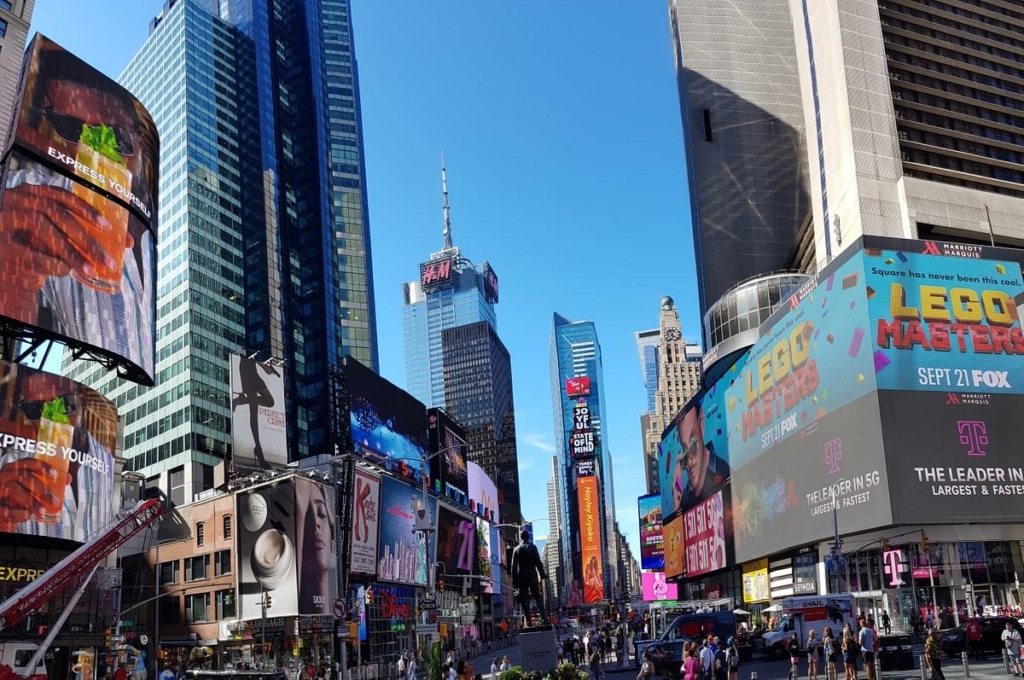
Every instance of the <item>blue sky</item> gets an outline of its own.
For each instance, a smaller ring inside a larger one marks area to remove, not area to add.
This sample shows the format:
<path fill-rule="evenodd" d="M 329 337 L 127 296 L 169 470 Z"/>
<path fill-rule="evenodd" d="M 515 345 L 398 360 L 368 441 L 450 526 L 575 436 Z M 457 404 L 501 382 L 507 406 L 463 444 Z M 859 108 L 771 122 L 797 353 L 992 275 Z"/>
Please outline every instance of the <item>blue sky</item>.
<path fill-rule="evenodd" d="M 402 282 L 417 277 L 417 264 L 442 246 L 440 152 L 447 159 L 453 240 L 472 261 L 490 260 L 502 283 L 497 327 L 512 356 L 524 515 L 528 519 L 545 518 L 535 527 L 538 536 L 547 533 L 546 485 L 555 444 L 550 394 L 549 351 L 553 313 L 596 322 L 604 356 L 607 420 L 604 433 L 613 455 L 618 519 L 638 555 L 637 498 L 645 489 L 639 416 L 646 404 L 633 332 L 657 326 L 661 296 L 674 296 L 687 338 L 700 340 L 683 148 L 665 0 L 623 0 L 493 2 L 477 0 L 353 0 L 353 18 L 360 73 L 382 375 L 402 387 L 405 381 L 401 328 Z M 146 39 L 149 22 L 163 2 L 140 0 L 111 4 L 92 0 L 38 0 L 32 27 L 114 77 Z"/>

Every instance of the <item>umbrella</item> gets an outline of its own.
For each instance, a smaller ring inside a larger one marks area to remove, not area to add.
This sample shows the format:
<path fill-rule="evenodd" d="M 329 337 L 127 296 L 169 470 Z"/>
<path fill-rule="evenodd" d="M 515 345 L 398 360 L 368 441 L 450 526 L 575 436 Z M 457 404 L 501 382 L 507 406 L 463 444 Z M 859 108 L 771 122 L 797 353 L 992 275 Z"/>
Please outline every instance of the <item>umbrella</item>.
<path fill-rule="evenodd" d="M 762 610 L 762 613 L 769 613 L 780 612 L 784 609 L 781 604 L 776 604 L 766 608 Z"/>
<path fill-rule="evenodd" d="M 738 609 L 734 609 L 732 613 L 735 615 L 745 616 L 749 616 L 750 612 L 742 609 L 736 608 Z"/>

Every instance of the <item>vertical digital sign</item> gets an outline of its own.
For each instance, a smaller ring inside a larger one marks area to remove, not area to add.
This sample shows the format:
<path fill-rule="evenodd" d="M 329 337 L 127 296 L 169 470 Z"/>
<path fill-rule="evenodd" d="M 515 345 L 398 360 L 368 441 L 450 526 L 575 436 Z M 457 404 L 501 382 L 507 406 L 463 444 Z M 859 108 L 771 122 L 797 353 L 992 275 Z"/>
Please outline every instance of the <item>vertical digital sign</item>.
<path fill-rule="evenodd" d="M 427 411 L 429 449 L 433 457 L 430 462 L 430 479 L 436 492 L 465 507 L 469 507 L 468 470 L 465 456 L 466 448 L 465 433 L 462 427 L 442 409 L 432 408 Z"/>
<path fill-rule="evenodd" d="M 580 397 L 575 403 L 572 417 L 573 429 L 570 435 L 569 447 L 571 459 L 577 459 L 595 456 L 596 447 L 595 435 L 592 429 L 591 413 L 588 403 L 584 398 Z"/>
<path fill-rule="evenodd" d="M 585 604 L 597 603 L 605 599 L 604 587 L 602 542 L 600 532 L 601 508 L 598 496 L 598 486 L 596 476 L 578 478 L 577 483 L 583 575 L 583 600 Z"/>
<path fill-rule="evenodd" d="M 639 511 L 641 568 L 645 569 L 663 570 L 665 565 L 662 519 L 661 497 L 658 493 L 639 497 L 638 502 Z"/>

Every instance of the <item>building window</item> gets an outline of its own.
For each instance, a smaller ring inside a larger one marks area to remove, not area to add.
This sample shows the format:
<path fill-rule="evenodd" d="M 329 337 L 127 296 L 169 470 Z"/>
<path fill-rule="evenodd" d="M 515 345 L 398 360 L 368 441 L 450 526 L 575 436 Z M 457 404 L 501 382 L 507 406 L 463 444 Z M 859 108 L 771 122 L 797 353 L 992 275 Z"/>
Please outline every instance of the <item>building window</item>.
<path fill-rule="evenodd" d="M 215 576 L 219 576 L 231 573 L 231 550 L 221 550 L 214 553 L 214 564 Z"/>
<path fill-rule="evenodd" d="M 8 22 L 5 20 L 0 20 L 0 37 L 6 37 L 7 32 L 8 28 Z"/>
<path fill-rule="evenodd" d="M 196 528 L 196 544 L 200 547 L 204 546 L 205 540 L 205 527 L 204 523 L 197 523 Z"/>
<path fill-rule="evenodd" d="M 13 3 L 8 0 L 0 0 L 0 9 L 5 9 L 5 10 L 13 12 Z"/>
<path fill-rule="evenodd" d="M 208 577 L 209 565 L 209 554 L 185 559 L 185 578 L 186 582 L 205 579 Z"/>
<path fill-rule="evenodd" d="M 169 624 L 180 624 L 180 604 L 178 596 L 164 596 L 159 601 L 159 619 L 160 623 Z"/>
<path fill-rule="evenodd" d="M 202 623 L 208 621 L 208 611 L 210 600 L 210 593 L 199 593 L 201 594 L 185 595 L 185 614 L 187 623 Z"/>
<path fill-rule="evenodd" d="M 223 535 L 224 539 L 231 539 L 232 535 L 232 515 L 223 515 Z"/>
<path fill-rule="evenodd" d="M 235 594 L 233 590 L 223 590 L 216 593 L 216 614 L 218 620 L 222 620 L 236 617 Z"/>
<path fill-rule="evenodd" d="M 160 585 L 168 585 L 178 583 L 180 574 L 180 563 L 176 559 L 175 561 L 162 563 L 159 566 L 159 581 Z"/>

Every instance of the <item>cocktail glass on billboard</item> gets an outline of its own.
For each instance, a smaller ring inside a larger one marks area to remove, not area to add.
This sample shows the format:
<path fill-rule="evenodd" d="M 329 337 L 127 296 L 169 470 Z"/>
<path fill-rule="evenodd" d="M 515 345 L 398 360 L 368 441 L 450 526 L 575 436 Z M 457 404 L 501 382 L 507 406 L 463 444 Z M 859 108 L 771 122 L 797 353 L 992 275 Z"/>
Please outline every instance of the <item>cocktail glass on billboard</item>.
<path fill-rule="evenodd" d="M 67 483 L 67 476 L 69 468 L 69 453 L 73 446 L 74 428 L 68 417 L 65 397 L 59 397 L 45 403 L 42 408 L 37 437 L 41 452 L 34 457 L 47 463 L 41 482 L 45 492 L 38 495 L 36 499 L 46 514 L 39 519 L 45 523 L 53 523 L 59 520 L 64 498 L 64 489 Z"/>
<path fill-rule="evenodd" d="M 86 285 L 105 292 L 114 292 L 120 289 L 129 218 L 128 211 L 86 185 L 76 182 L 72 185 L 72 193 L 81 198 L 98 212 L 98 219 L 81 221 L 89 237 L 101 246 L 99 260 L 93 259 L 89 262 L 93 272 L 90 276 L 76 269 L 71 272 L 73 276 Z M 127 133 L 101 124 L 94 126 L 83 124 L 75 158 L 76 166 L 83 166 L 91 172 L 106 178 L 111 185 L 130 189 L 132 185 L 132 175 L 121 152 L 130 149 L 130 139 Z M 118 139 L 118 132 L 126 139 Z"/>

